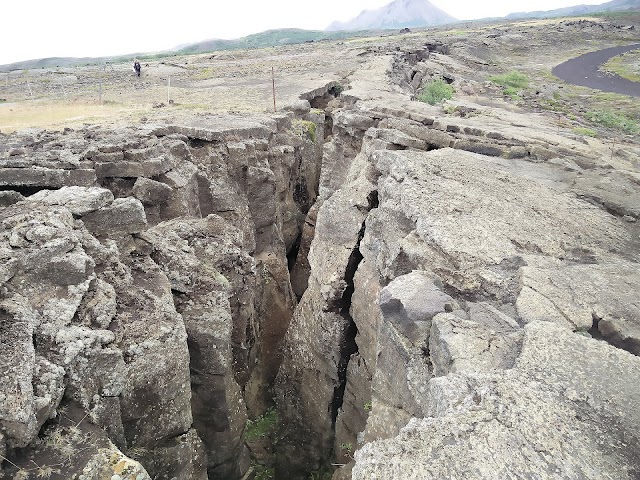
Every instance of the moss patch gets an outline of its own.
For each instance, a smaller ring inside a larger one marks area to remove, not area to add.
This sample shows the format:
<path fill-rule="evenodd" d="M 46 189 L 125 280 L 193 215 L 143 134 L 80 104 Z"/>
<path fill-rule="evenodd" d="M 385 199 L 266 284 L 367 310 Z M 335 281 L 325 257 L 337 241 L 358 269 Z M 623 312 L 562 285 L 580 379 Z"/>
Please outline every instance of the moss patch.
<path fill-rule="evenodd" d="M 303 120 L 294 120 L 293 124 L 293 128 L 296 133 L 300 136 L 304 138 L 306 135 L 314 144 L 316 141 L 316 125 L 314 122 Z"/>

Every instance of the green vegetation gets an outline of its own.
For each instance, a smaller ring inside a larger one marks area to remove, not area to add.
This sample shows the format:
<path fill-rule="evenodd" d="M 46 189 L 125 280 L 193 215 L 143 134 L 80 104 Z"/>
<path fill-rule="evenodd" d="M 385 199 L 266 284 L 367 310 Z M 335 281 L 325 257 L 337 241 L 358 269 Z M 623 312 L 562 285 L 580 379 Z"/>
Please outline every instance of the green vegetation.
<path fill-rule="evenodd" d="M 418 98 L 421 101 L 431 105 L 435 105 L 446 99 L 451 99 L 455 90 L 443 80 L 439 79 L 430 82 L 423 88 L 422 92 Z"/>
<path fill-rule="evenodd" d="M 353 447 L 351 443 L 344 443 L 340 445 L 340 450 L 345 453 L 350 454 L 353 452 Z"/>
<path fill-rule="evenodd" d="M 342 85 L 338 84 L 332 87 L 331 87 L 329 91 L 335 96 L 337 97 L 338 96 L 344 91 L 344 87 Z"/>
<path fill-rule="evenodd" d="M 371 31 L 354 32 L 350 31 L 336 31 L 328 32 L 312 30 L 292 29 L 276 29 L 254 34 L 235 40 L 213 40 L 196 43 L 183 48 L 177 53 L 181 54 L 200 53 L 221 50 L 233 50 L 255 48 L 263 48 L 284 45 L 333 40 L 341 40 L 353 37 L 371 35 Z"/>
<path fill-rule="evenodd" d="M 278 420 L 277 412 L 273 409 L 270 409 L 262 415 L 254 420 L 248 420 L 246 425 L 245 438 L 248 441 L 264 438 L 275 432 Z"/>
<path fill-rule="evenodd" d="M 638 50 L 634 50 L 618 56 L 611 58 L 608 62 L 604 64 L 602 68 L 607 71 L 613 72 L 622 77 L 635 82 L 640 82 L 640 49 Z"/>
<path fill-rule="evenodd" d="M 322 469 L 316 472 L 312 472 L 309 478 L 309 480 L 331 480 L 333 475 L 333 471 L 329 469 L 325 468 Z"/>
<path fill-rule="evenodd" d="M 307 136 L 314 144 L 316 141 L 316 125 L 314 122 L 303 120 L 294 120 L 293 125 L 293 130 L 301 137 Z"/>
<path fill-rule="evenodd" d="M 369 401 L 365 403 L 363 407 L 365 411 L 370 412 L 372 408 L 372 403 L 373 402 Z"/>
<path fill-rule="evenodd" d="M 598 133 L 594 130 L 589 128 L 581 127 L 575 127 L 577 128 L 573 128 L 573 132 L 580 135 L 591 137 L 596 137 Z"/>
<path fill-rule="evenodd" d="M 255 480 L 271 480 L 275 479 L 275 471 L 273 467 L 269 467 L 255 463 L 253 466 L 255 473 Z"/>
<path fill-rule="evenodd" d="M 519 92 L 529 86 L 529 78 L 524 74 L 517 71 L 512 71 L 506 74 L 490 77 L 490 80 L 494 83 L 504 87 L 503 92 L 504 94 L 513 98 L 517 96 Z"/>
<path fill-rule="evenodd" d="M 587 113 L 588 120 L 595 124 L 608 128 L 631 134 L 640 133 L 640 126 L 637 121 L 621 113 L 617 113 L 611 110 L 592 110 Z"/>

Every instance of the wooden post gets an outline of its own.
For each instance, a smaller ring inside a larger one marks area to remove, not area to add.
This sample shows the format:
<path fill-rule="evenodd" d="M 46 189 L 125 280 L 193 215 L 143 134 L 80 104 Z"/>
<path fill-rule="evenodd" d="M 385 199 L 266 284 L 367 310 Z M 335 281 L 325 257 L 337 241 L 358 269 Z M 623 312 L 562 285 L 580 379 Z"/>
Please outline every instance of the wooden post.
<path fill-rule="evenodd" d="M 275 80 L 274 67 L 272 67 L 272 82 L 273 100 L 273 104 L 274 112 L 278 111 L 277 110 L 276 105 L 276 99 Z"/>
<path fill-rule="evenodd" d="M 27 83 L 29 91 L 31 98 L 33 98 L 33 95 L 29 80 L 27 78 Z"/>
<path fill-rule="evenodd" d="M 613 140 L 611 152 L 610 161 L 614 160 L 613 159 L 615 148 L 617 137 L 615 136 L 614 135 Z"/>
<path fill-rule="evenodd" d="M 170 76 L 168 77 L 167 94 L 167 105 L 171 104 L 170 103 Z"/>
<path fill-rule="evenodd" d="M 102 77 L 100 77 L 99 86 L 99 102 L 101 106 L 102 104 Z"/>

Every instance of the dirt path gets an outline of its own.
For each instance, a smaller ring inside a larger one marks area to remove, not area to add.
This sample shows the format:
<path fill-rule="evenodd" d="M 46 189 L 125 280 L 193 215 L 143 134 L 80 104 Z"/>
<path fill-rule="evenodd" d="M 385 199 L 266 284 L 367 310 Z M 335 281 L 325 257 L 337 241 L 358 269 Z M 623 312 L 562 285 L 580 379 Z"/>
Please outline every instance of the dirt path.
<path fill-rule="evenodd" d="M 633 96 L 640 97 L 640 82 L 631 81 L 614 74 L 599 71 L 599 67 L 611 58 L 626 52 L 640 48 L 640 44 L 626 46 L 609 48 L 586 54 L 570 60 L 559 65 L 553 68 L 552 73 L 559 78 L 571 84 L 593 88 L 599 90 Z"/>

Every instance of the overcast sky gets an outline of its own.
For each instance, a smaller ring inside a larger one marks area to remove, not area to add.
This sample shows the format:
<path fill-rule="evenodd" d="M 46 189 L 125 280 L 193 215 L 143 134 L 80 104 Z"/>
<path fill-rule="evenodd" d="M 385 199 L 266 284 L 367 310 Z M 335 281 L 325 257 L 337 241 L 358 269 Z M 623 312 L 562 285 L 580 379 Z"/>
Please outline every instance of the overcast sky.
<path fill-rule="evenodd" d="M 374 9 L 388 4 L 392 0 L 332 0 L 312 1 L 290 0 L 184 0 L 169 2 L 142 0 L 110 0 L 106 2 L 95 2 L 84 0 L 3 0 L 0 9 L 0 64 L 30 59 L 57 56 L 95 57 L 144 51 L 149 52 L 172 48 L 178 45 L 213 38 L 231 39 L 273 28 L 285 28 L 324 29 L 334 20 L 346 21 L 356 16 L 364 9 Z M 502 16 L 515 11 L 545 10 L 580 4 L 600 4 L 602 0 L 486 0 L 432 0 L 432 3 L 459 19 L 471 19 L 492 16 Z"/>

